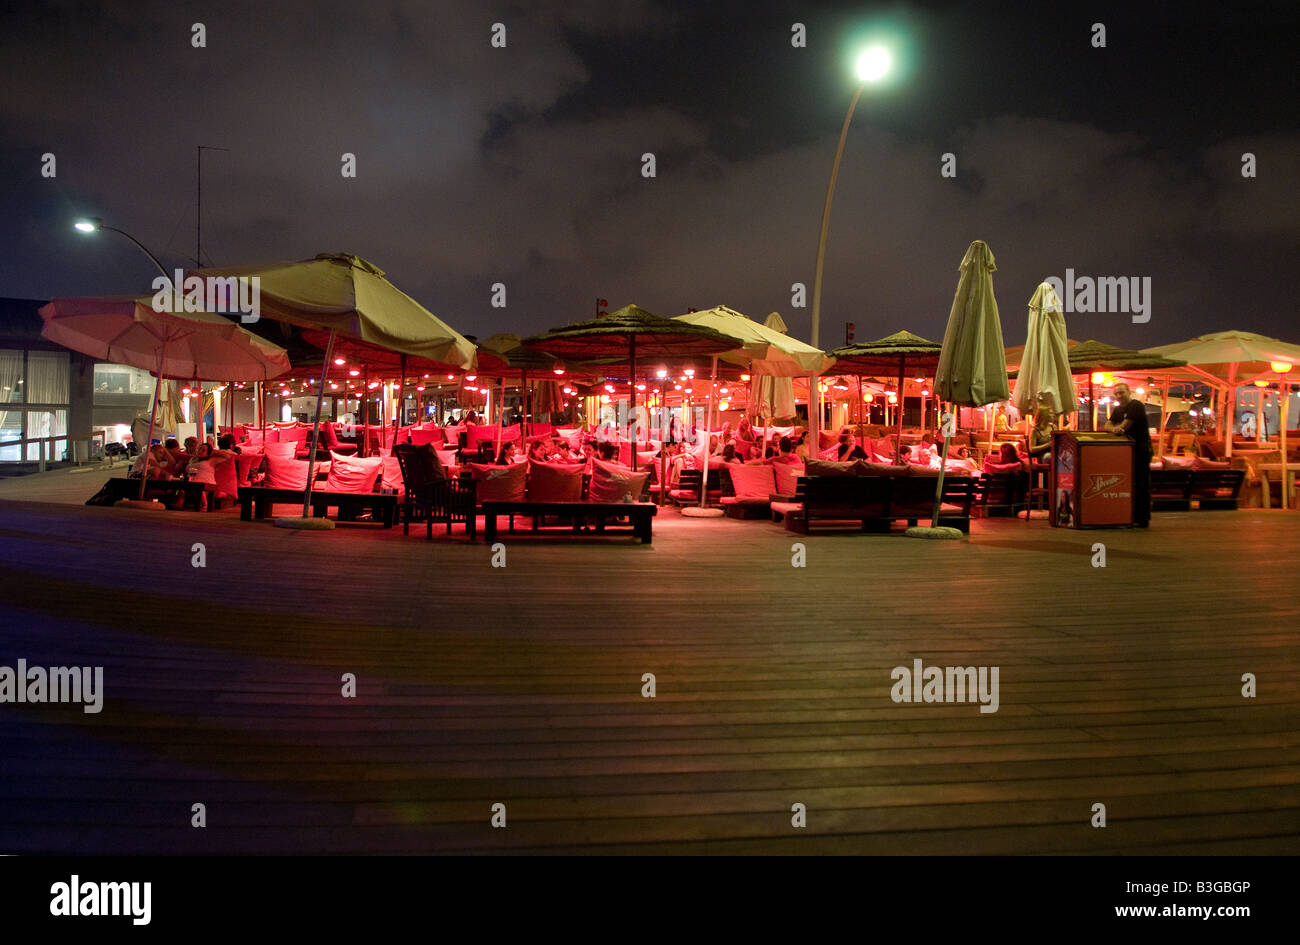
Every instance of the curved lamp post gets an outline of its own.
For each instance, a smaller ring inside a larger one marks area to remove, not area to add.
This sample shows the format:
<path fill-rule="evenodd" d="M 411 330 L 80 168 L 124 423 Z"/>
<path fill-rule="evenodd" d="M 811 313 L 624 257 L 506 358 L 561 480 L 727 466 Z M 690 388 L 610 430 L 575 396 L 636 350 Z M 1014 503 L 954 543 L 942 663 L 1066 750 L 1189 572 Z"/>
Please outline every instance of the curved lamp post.
<path fill-rule="evenodd" d="M 867 84 L 876 82 L 887 76 L 892 64 L 892 56 L 884 46 L 872 46 L 862 53 L 854 67 L 860 83 L 850 103 L 844 120 L 830 177 L 821 225 L 813 291 L 813 302 L 810 343 L 814 348 L 819 347 L 820 305 L 821 287 L 829 220 L 833 197 L 848 130 L 859 99 Z M 809 458 L 815 458 L 820 451 L 821 408 L 820 390 L 815 376 L 809 383 Z"/>
<path fill-rule="evenodd" d="M 113 232 L 125 237 L 150 259 L 170 285 L 172 278 L 153 253 L 132 235 L 123 230 L 105 225 L 99 217 L 85 217 L 77 220 L 73 225 L 78 232 L 89 234 L 102 230 Z M 160 349 L 158 370 L 148 432 L 144 446 L 145 454 L 151 448 L 159 398 L 161 390 L 162 354 Z M 142 479 L 139 499 L 143 501 L 148 471 L 148 459 L 146 456 L 142 470 Z M 200 393 L 198 398 L 199 428 L 202 433 L 202 389 L 200 384 Z"/>

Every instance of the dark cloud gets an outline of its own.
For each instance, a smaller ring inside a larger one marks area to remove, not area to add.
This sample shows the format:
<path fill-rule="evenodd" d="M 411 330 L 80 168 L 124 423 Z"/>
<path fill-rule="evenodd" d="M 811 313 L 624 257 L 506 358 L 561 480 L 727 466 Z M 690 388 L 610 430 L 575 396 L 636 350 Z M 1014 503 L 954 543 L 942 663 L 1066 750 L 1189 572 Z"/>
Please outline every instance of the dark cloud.
<path fill-rule="evenodd" d="M 856 7 L 835 3 L 683 6 L 675 11 L 655 2 L 484 5 L 464 2 L 282 5 L 53 4 L 14 17 L 0 36 L 1 123 L 0 202 L 7 225 L 0 294 L 38 297 L 142 290 L 151 274 L 126 242 L 78 238 L 67 226 L 76 213 L 94 213 L 130 231 L 176 265 L 195 255 L 195 144 L 229 148 L 204 154 L 204 259 L 225 265 L 346 250 L 372 259 L 408 292 L 466 333 L 529 332 L 587 316 L 597 296 L 670 314 L 723 302 L 759 318 L 775 309 L 805 338 L 809 313 L 790 307 L 791 283 L 811 283 L 826 178 L 851 87 L 843 76 L 843 49 L 860 24 Z M 1297 32 L 1287 18 L 1110 22 L 1110 49 L 1093 51 L 1086 41 L 1089 18 L 1049 12 L 1013 20 L 951 8 L 895 7 L 886 18 L 910 36 L 909 82 L 864 97 L 849 135 L 827 246 L 822 342 L 834 345 L 851 319 L 860 339 L 904 328 L 940 337 L 964 248 L 974 237 L 989 241 L 1000 263 L 996 282 L 1009 344 L 1024 336 L 1024 306 L 1040 278 L 1065 272 L 1152 277 L 1152 322 L 1138 327 L 1123 315 L 1075 316 L 1071 335 L 1146 346 L 1217 328 L 1251 328 L 1295 339 L 1292 313 L 1282 305 L 1300 239 L 1295 79 L 1286 63 Z M 810 48 L 791 49 L 789 27 L 807 21 Z M 190 48 L 190 23 L 203 19 L 209 48 Z M 509 308 L 490 308 L 491 283 L 507 283 Z M 39 156 L 57 154 L 58 179 L 39 177 Z M 1242 152 L 1258 155 L 1258 178 L 1241 178 Z M 939 176 L 942 153 L 957 155 L 957 180 Z M 494 21 L 507 24 L 507 49 L 489 46 Z M 357 179 L 338 173 L 343 152 L 357 155 Z M 657 178 L 640 176 L 642 153 L 656 154 Z"/>

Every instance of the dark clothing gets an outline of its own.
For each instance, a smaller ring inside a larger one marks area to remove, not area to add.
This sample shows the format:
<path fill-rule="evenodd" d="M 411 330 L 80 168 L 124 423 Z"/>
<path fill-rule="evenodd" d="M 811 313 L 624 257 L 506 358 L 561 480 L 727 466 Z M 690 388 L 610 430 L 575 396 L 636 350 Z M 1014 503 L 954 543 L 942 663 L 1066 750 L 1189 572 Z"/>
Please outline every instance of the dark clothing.
<path fill-rule="evenodd" d="M 1151 452 L 1151 443 L 1147 416 L 1144 404 L 1131 398 L 1126 405 L 1117 405 L 1111 410 L 1110 419 L 1111 424 L 1117 424 L 1126 420 L 1130 422 L 1125 434 L 1136 443 L 1135 453 Z"/>
<path fill-rule="evenodd" d="M 838 448 L 838 461 L 866 460 L 868 458 L 863 448 L 859 445 L 854 445 L 851 450 L 844 444 L 840 444 Z"/>
<path fill-rule="evenodd" d="M 1138 400 L 1130 400 L 1127 404 L 1115 407 L 1110 414 L 1110 422 L 1115 425 L 1125 420 L 1131 421 L 1125 433 L 1134 443 L 1133 456 L 1132 495 L 1134 524 L 1142 526 L 1149 525 L 1151 513 L 1150 480 L 1150 467 L 1153 451 L 1145 408 Z"/>

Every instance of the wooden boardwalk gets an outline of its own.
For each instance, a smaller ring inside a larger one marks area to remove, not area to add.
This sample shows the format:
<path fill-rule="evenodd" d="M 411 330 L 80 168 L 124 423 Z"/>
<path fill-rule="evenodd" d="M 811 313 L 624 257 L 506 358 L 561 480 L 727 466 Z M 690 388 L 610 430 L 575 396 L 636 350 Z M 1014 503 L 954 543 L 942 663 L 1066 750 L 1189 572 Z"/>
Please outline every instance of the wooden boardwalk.
<path fill-rule="evenodd" d="M 763 521 L 656 519 L 654 545 L 504 537 L 508 566 L 493 569 L 489 548 L 362 526 L 305 534 L 237 520 L 237 513 L 149 513 L 78 506 L 103 476 L 51 474 L 0 486 L 0 665 L 104 665 L 105 709 L 95 716 L 75 706 L 0 704 L 0 853 L 565 852 L 626 853 L 1293 853 L 1300 848 L 1300 514 L 1277 511 L 1158 513 L 1150 531 L 1054 531 L 1041 519 L 976 521 L 969 542 L 932 542 L 854 533 L 797 537 Z M 917 658 L 928 665 L 1000 667 L 1000 709 L 985 715 L 973 704 L 894 704 L 890 671 Z M 357 674 L 357 698 L 341 698 L 341 674 Z M 191 828 L 191 804 L 206 804 L 207 828 Z M 1091 567 L 1092 544 L 1106 543 L 1108 567 Z M 1257 675 L 1258 697 L 1242 698 L 1241 675 Z M 807 545 L 807 567 L 790 566 L 794 541 Z M 1093 804 L 1105 803 L 1108 827 L 1090 827 Z M 492 804 L 506 804 L 507 827 L 491 827 Z M 642 698 L 642 674 L 656 674 L 657 697 Z M 794 803 L 807 806 L 807 827 L 791 827 Z M 190 566 L 195 541 L 206 546 L 206 568 Z"/>

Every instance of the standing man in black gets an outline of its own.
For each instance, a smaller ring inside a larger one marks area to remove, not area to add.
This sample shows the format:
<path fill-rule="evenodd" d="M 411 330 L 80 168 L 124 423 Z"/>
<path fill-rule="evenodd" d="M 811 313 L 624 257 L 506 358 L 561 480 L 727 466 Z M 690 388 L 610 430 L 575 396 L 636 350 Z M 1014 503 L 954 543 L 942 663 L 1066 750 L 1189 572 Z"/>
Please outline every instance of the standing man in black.
<path fill-rule="evenodd" d="M 1133 515 L 1134 524 L 1143 528 L 1149 527 L 1151 511 L 1150 482 L 1150 464 L 1153 452 L 1145 406 L 1140 402 L 1132 398 L 1128 385 L 1119 382 L 1112 390 L 1118 402 L 1111 412 L 1107 428 L 1110 432 L 1127 436 L 1134 442 L 1132 487 Z"/>

